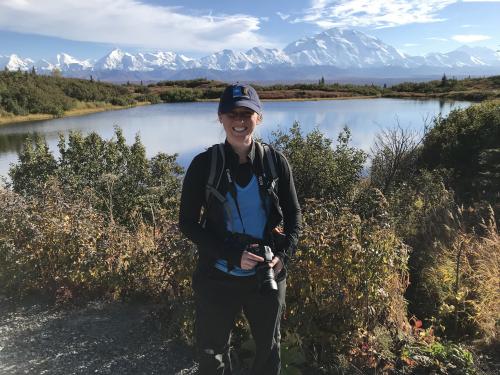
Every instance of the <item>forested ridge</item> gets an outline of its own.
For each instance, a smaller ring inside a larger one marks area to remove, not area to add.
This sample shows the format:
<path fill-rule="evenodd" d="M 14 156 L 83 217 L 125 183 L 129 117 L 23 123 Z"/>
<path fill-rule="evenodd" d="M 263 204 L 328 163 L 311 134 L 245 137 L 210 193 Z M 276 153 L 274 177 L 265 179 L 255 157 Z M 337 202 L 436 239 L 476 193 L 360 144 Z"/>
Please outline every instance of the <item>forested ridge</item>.
<path fill-rule="evenodd" d="M 77 107 L 79 103 L 96 103 L 116 105 L 128 105 L 135 104 L 136 100 L 131 96 L 128 89 L 123 86 L 89 80 L 76 79 L 53 76 L 38 75 L 34 72 L 12 72 L 2 71 L 0 75 L 0 111 L 16 115 L 23 115 L 43 113 L 61 117 L 65 112 Z"/>

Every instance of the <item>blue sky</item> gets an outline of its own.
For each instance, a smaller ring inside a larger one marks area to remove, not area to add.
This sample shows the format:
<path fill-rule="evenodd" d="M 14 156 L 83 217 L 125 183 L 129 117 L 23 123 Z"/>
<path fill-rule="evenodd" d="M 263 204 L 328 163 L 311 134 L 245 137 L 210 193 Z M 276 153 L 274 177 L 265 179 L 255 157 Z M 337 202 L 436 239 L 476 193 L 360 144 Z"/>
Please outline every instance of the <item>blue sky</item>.
<path fill-rule="evenodd" d="M 448 52 L 464 44 L 500 50 L 500 0 L 481 1 L 471 0 L 365 0 L 255 1 L 149 0 L 0 0 L 0 56 L 15 53 L 23 57 L 52 59 L 58 52 L 66 52 L 78 58 L 99 58 L 113 48 L 118 47 L 131 52 L 160 50 L 180 52 L 192 57 L 200 57 L 225 48 L 244 51 L 255 46 L 282 48 L 296 39 L 317 33 L 329 28 L 339 26 L 354 28 L 379 38 L 383 41 L 409 54 L 420 55 L 430 52 Z"/>

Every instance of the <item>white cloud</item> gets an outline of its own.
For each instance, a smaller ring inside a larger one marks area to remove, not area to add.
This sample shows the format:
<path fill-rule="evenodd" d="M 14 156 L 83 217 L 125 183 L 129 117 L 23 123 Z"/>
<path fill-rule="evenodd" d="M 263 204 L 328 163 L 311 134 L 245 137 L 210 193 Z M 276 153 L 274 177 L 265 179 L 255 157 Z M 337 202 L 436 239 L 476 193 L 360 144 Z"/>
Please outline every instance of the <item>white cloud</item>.
<path fill-rule="evenodd" d="M 404 43 L 403 46 L 406 47 L 412 47 L 419 46 L 419 44 L 413 43 Z"/>
<path fill-rule="evenodd" d="M 146 4 L 141 0 L 117 0 L 113 1 L 99 0 L 0 0 L 0 29 L 17 32 L 57 37 L 72 40 L 187 51 L 211 52 L 225 48 L 244 49 L 258 45 L 273 46 L 258 33 L 260 20 L 256 17 L 242 14 L 224 15 L 189 15 L 179 7 L 158 6 Z"/>
<path fill-rule="evenodd" d="M 465 35 L 454 35 L 450 38 L 461 43 L 469 43 L 487 40 L 491 39 L 491 36 L 474 34 L 469 34 Z"/>
<path fill-rule="evenodd" d="M 445 42 L 449 41 L 449 39 L 440 37 L 426 37 L 428 38 L 424 38 L 428 40 L 438 41 Z"/>
<path fill-rule="evenodd" d="M 283 20 L 287 20 L 290 16 L 290 14 L 286 14 L 278 11 L 278 12 L 275 13 Z"/>
<path fill-rule="evenodd" d="M 469 28 L 478 27 L 478 25 L 468 24 L 464 24 L 459 26 L 462 28 Z"/>
<path fill-rule="evenodd" d="M 311 7 L 305 10 L 303 16 L 294 19 L 292 23 L 304 22 L 313 23 L 322 28 L 327 28 L 337 26 L 345 26 L 349 27 L 360 26 L 390 27 L 414 23 L 422 23 L 439 22 L 445 20 L 437 16 L 437 12 L 458 0 L 313 0 Z"/>

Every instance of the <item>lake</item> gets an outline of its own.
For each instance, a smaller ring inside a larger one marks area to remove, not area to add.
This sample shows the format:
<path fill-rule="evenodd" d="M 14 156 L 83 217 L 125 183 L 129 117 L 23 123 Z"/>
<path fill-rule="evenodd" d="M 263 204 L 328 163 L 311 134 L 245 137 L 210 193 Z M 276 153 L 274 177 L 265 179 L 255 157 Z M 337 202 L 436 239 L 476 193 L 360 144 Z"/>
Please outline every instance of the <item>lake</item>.
<path fill-rule="evenodd" d="M 17 162 L 17 154 L 21 149 L 23 140 L 31 133 L 36 132 L 44 136 L 51 150 L 57 150 L 58 134 L 78 130 L 85 134 L 94 131 L 107 139 L 113 137 L 115 125 L 121 127 L 128 142 L 132 143 L 136 134 L 139 134 L 149 157 L 161 152 L 179 154 L 179 163 L 186 167 L 194 155 L 203 150 L 209 145 L 224 141 L 224 132 L 217 119 L 217 103 L 213 102 L 160 104 L 99 113 L 82 116 L 0 126 L 0 176 L 7 176 L 10 163 Z M 469 102 L 426 100 L 382 99 L 364 99 L 276 102 L 264 102 L 264 120 L 256 132 L 266 141 L 275 129 L 289 129 L 295 121 L 299 122 L 304 132 L 308 132 L 317 127 L 328 137 L 336 140 L 339 133 L 346 124 L 351 129 L 352 145 L 368 152 L 375 136 L 381 129 L 394 126 L 398 123 L 404 128 L 422 132 L 425 124 L 430 124 L 433 117 L 440 113 L 445 117 L 451 110 L 470 106 Z"/>

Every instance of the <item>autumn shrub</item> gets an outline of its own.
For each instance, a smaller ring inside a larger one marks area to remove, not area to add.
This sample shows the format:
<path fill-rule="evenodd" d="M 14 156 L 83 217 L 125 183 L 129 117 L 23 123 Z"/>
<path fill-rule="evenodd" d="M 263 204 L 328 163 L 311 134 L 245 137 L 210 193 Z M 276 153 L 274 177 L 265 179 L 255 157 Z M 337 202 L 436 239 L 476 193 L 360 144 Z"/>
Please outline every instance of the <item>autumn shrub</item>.
<path fill-rule="evenodd" d="M 5 189 L 0 190 L 0 209 L 3 213 L 0 219 L 0 286 L 1 292 L 13 295 L 22 295 L 31 291 L 45 291 L 51 295 L 72 299 L 89 295 L 116 298 L 137 295 L 145 295 L 151 297 L 167 297 L 172 303 L 189 295 L 192 251 L 191 246 L 180 234 L 176 223 L 165 216 L 154 226 L 142 223 L 134 231 L 115 223 L 110 223 L 104 215 L 91 207 L 84 201 L 69 200 L 55 180 L 51 179 L 45 186 L 43 193 L 34 199 L 25 197 Z"/>
<path fill-rule="evenodd" d="M 494 213 L 491 206 L 477 204 L 471 207 L 459 206 L 455 203 L 453 193 L 445 188 L 438 175 L 425 172 L 411 185 L 401 185 L 398 192 L 388 197 L 391 221 L 396 231 L 412 249 L 408 262 L 410 278 L 410 285 L 406 292 L 410 312 L 422 319 L 427 326 L 434 326 L 437 333 L 452 339 L 481 339 L 490 342 L 498 336 L 498 323 L 499 319 L 498 298 L 492 297 L 498 294 L 499 266 L 500 253 Z"/>
<path fill-rule="evenodd" d="M 435 255 L 432 262 L 423 266 L 421 271 L 423 278 L 419 289 L 427 291 L 427 295 L 432 297 L 432 304 L 435 308 L 431 316 L 442 335 L 455 339 L 466 340 L 470 341 L 479 339 L 485 343 L 498 343 L 500 318 L 500 284 L 500 240 L 495 224 L 495 218 L 491 209 L 489 222 L 483 222 L 484 230 L 479 236 L 470 230 L 467 214 L 477 210 L 472 208 L 467 210 L 459 209 L 454 213 L 449 212 L 451 224 L 445 224 L 444 230 L 454 232 L 451 241 L 436 240 Z"/>
<path fill-rule="evenodd" d="M 327 201 L 308 200 L 304 208 L 304 227 L 296 257 L 291 266 L 287 290 L 287 314 L 284 324 L 285 332 L 288 328 L 301 336 L 301 345 L 307 356 L 321 366 L 334 366 L 339 355 L 347 353 L 361 341 L 363 331 L 369 331 L 380 325 L 397 330 L 405 324 L 406 314 L 406 307 L 403 294 L 407 284 L 407 274 L 406 263 L 409 249 L 399 239 L 391 228 L 375 216 L 362 220 L 358 214 L 346 209 L 339 214 L 335 214 L 335 208 Z"/>

